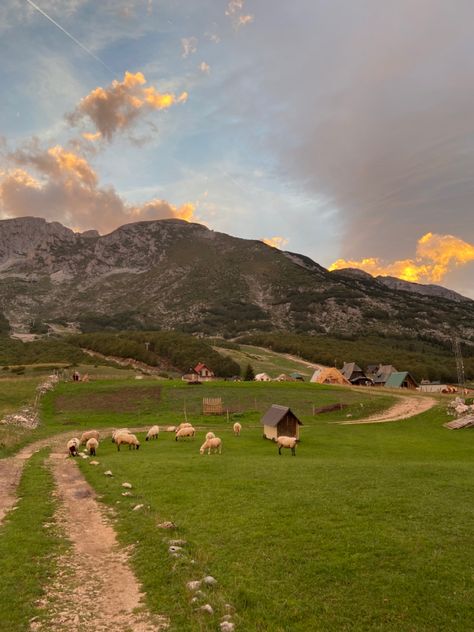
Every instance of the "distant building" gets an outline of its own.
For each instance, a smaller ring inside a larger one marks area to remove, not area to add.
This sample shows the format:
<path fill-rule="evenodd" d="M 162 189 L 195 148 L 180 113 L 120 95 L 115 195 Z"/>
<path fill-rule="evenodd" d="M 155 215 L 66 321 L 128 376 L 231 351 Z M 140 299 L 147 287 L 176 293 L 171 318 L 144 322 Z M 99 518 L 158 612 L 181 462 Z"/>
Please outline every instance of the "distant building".
<path fill-rule="evenodd" d="M 391 373 L 389 377 L 385 383 L 385 388 L 402 388 L 415 389 L 419 386 L 416 381 L 409 372 L 405 371 L 403 372 L 395 372 Z"/>
<path fill-rule="evenodd" d="M 264 437 L 271 440 L 275 440 L 279 436 L 283 436 L 296 437 L 299 441 L 299 426 L 303 425 L 301 421 L 294 414 L 289 407 L 273 404 L 261 419 L 261 423 L 263 426 L 263 431 Z"/>
<path fill-rule="evenodd" d="M 271 381 L 271 377 L 266 373 L 263 372 L 256 375 L 255 376 L 254 380 L 257 381 Z"/>
<path fill-rule="evenodd" d="M 372 379 L 374 386 L 385 386 L 386 383 L 391 374 L 397 372 L 397 370 L 394 366 L 390 365 L 384 365 L 380 364 L 375 367 L 375 365 L 370 366 L 371 371 L 369 371 L 369 366 L 367 369 L 366 374 L 368 378 Z"/>
<path fill-rule="evenodd" d="M 348 363 L 345 362 L 343 367 L 341 370 L 342 375 L 352 384 L 357 385 L 362 385 L 366 386 L 373 385 L 373 380 L 367 376 L 365 372 L 354 362 Z"/>
<path fill-rule="evenodd" d="M 342 374 L 337 368 L 331 367 L 321 367 L 315 370 L 311 378 L 310 382 L 315 383 L 323 384 L 340 385 L 350 385 L 350 382 Z"/>
<path fill-rule="evenodd" d="M 214 372 L 203 363 L 201 362 L 196 365 L 193 370 L 196 375 L 200 378 L 207 379 L 215 377 L 215 376 Z"/>

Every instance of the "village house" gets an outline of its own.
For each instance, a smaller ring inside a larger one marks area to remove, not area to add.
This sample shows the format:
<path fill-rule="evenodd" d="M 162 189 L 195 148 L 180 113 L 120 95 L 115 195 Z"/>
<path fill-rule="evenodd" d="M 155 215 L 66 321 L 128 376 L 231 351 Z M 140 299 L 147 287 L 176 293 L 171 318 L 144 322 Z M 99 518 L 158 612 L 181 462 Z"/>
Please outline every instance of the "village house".
<path fill-rule="evenodd" d="M 372 379 L 368 377 L 364 371 L 354 362 L 348 363 L 344 362 L 343 368 L 341 370 L 342 375 L 348 380 L 351 384 L 358 385 L 368 386 L 373 385 Z"/>
<path fill-rule="evenodd" d="M 418 385 L 415 379 L 411 375 L 408 371 L 402 372 L 392 372 L 385 383 L 385 388 L 400 388 L 417 389 Z"/>
<path fill-rule="evenodd" d="M 296 437 L 299 441 L 299 426 L 303 425 L 301 421 L 294 414 L 289 407 L 273 404 L 261 419 L 261 423 L 263 426 L 263 434 L 266 439 L 275 440 L 280 436 Z"/>
<path fill-rule="evenodd" d="M 200 362 L 195 366 L 193 370 L 196 375 L 201 379 L 207 379 L 214 378 L 215 376 L 214 372 L 202 362 Z"/>
<path fill-rule="evenodd" d="M 385 386 L 386 383 L 391 374 L 397 372 L 397 370 L 394 366 L 390 365 L 384 365 L 380 364 L 376 366 L 374 364 L 367 368 L 366 374 L 373 382 L 374 386 Z M 369 372 L 369 368 L 371 369 Z"/>
<path fill-rule="evenodd" d="M 338 369 L 334 367 L 321 367 L 315 370 L 310 380 L 311 383 L 327 384 L 338 385 L 350 385 L 350 383 Z"/>

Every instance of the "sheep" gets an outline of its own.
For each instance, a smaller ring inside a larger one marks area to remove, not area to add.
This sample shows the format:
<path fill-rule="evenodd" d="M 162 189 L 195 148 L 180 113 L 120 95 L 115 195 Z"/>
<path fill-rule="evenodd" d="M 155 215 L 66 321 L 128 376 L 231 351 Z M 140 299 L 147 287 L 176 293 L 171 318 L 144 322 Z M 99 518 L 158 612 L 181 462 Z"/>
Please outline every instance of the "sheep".
<path fill-rule="evenodd" d="M 159 426 L 157 425 L 153 425 L 149 430 L 146 436 L 146 441 L 147 441 L 154 438 L 157 439 L 159 434 Z"/>
<path fill-rule="evenodd" d="M 279 448 L 279 455 L 281 455 L 281 450 L 282 448 L 286 448 L 291 449 L 292 455 L 295 456 L 295 449 L 297 441 L 296 437 L 280 436 L 279 436 L 276 441 Z"/>
<path fill-rule="evenodd" d="M 179 438 L 193 437 L 194 439 L 195 434 L 195 430 L 193 426 L 188 426 L 180 429 L 176 431 L 176 435 L 175 439 L 177 442 Z"/>
<path fill-rule="evenodd" d="M 130 434 L 130 432 L 128 428 L 123 428 L 121 429 L 117 429 L 112 431 L 112 436 L 111 434 L 112 439 L 112 443 L 115 443 L 115 436 L 120 433 Z"/>
<path fill-rule="evenodd" d="M 184 422 L 175 427 L 175 433 L 184 428 L 187 428 L 192 427 L 192 424 L 188 422 Z"/>
<path fill-rule="evenodd" d="M 78 438 L 74 438 L 70 440 L 69 440 L 67 444 L 67 448 L 70 455 L 71 456 L 73 457 L 78 455 L 78 448 L 80 444 L 80 440 Z"/>
<path fill-rule="evenodd" d="M 240 436 L 240 434 L 242 427 L 240 423 L 239 422 L 235 422 L 233 425 L 233 431 L 235 436 Z"/>
<path fill-rule="evenodd" d="M 99 441 L 100 436 L 99 432 L 95 430 L 91 430 L 83 433 L 80 440 L 80 444 L 82 445 L 87 443 L 87 442 L 90 438 L 94 438 Z"/>
<path fill-rule="evenodd" d="M 99 445 L 99 443 L 97 439 L 93 437 L 89 438 L 86 444 L 86 448 L 88 451 L 90 456 L 96 456 L 96 451 Z"/>
<path fill-rule="evenodd" d="M 203 455 L 206 449 L 208 450 L 208 455 L 210 455 L 212 450 L 216 453 L 218 451 L 221 455 L 222 447 L 222 443 L 221 439 L 217 437 L 212 438 L 208 439 L 204 442 L 200 448 L 200 454 Z"/>
<path fill-rule="evenodd" d="M 115 436 L 115 442 L 117 445 L 118 451 L 120 451 L 120 444 L 128 444 L 129 449 L 135 448 L 133 449 L 139 449 L 140 443 L 136 436 L 132 434 L 128 433 L 121 433 Z"/>
<path fill-rule="evenodd" d="M 206 441 L 212 438 L 215 438 L 215 434 L 211 431 L 207 433 L 205 437 Z"/>

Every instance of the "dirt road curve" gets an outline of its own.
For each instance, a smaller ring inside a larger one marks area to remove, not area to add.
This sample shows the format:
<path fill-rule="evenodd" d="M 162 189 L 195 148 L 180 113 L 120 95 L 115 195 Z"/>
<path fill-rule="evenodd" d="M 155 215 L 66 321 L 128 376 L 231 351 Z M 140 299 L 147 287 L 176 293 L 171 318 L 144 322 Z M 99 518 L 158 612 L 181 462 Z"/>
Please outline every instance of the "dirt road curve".
<path fill-rule="evenodd" d="M 55 479 L 60 507 L 56 517 L 58 525 L 72 545 L 72 551 L 67 552 L 59 564 L 60 571 L 47 592 L 46 600 L 41 604 L 47 613 L 45 622 L 36 621 L 31 624 L 31 630 L 54 632 L 106 632 L 112 630 L 119 632 L 131 630 L 135 632 L 157 632 L 169 627 L 166 618 L 153 616 L 145 610 L 138 582 L 129 565 L 127 550 L 119 548 L 115 532 L 103 508 L 99 506 L 94 491 L 86 481 L 73 460 L 66 457 L 62 451 L 52 454 L 49 460 Z"/>
<path fill-rule="evenodd" d="M 358 424 L 368 424 L 381 423 L 407 419 L 427 411 L 437 404 L 437 400 L 433 398 L 416 396 L 401 396 L 397 402 L 383 413 L 371 416 L 364 419 L 352 420 L 346 420 L 338 423 L 343 425 Z"/>

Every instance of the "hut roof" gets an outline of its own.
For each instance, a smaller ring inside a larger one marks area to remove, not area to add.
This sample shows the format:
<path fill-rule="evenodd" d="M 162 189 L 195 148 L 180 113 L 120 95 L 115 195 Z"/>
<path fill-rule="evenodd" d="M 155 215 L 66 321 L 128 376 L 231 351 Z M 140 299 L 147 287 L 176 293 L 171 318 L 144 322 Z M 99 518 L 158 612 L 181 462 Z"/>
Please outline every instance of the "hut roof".
<path fill-rule="evenodd" d="M 345 362 L 343 368 L 342 367 L 341 372 L 347 380 L 351 378 L 353 373 L 356 372 L 362 373 L 363 372 L 361 368 L 354 362 L 348 363 Z"/>
<path fill-rule="evenodd" d="M 288 414 L 289 414 L 297 421 L 299 425 L 303 425 L 301 421 L 292 412 L 289 407 L 273 404 L 267 411 L 261 419 L 261 424 L 274 427 Z"/>
<path fill-rule="evenodd" d="M 350 383 L 342 374 L 337 368 L 329 367 L 325 368 L 316 369 L 310 381 L 310 382 L 315 383 L 319 383 L 321 384 L 326 383 L 338 385 L 350 385 Z"/>
<path fill-rule="evenodd" d="M 373 378 L 375 383 L 384 383 L 389 379 L 390 375 L 397 372 L 396 368 L 391 365 L 380 365 L 378 370 L 374 378 Z"/>
<path fill-rule="evenodd" d="M 407 370 L 403 372 L 395 372 L 391 373 L 386 382 L 385 386 L 389 388 L 400 388 L 405 380 L 408 378 L 415 384 L 417 383 Z"/>

